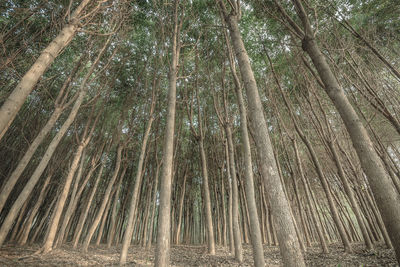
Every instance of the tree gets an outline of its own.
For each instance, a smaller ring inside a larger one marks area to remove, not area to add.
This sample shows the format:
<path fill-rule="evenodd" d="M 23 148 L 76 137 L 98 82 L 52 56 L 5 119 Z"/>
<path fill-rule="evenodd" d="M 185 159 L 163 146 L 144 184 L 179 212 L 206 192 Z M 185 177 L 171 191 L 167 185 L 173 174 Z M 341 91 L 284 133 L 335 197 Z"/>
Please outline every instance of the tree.
<path fill-rule="evenodd" d="M 302 255 L 292 219 L 289 206 L 283 191 L 282 185 L 279 177 L 269 137 L 268 130 L 264 116 L 257 86 L 247 53 L 242 40 L 238 26 L 238 20 L 240 17 L 240 7 L 238 6 L 229 13 L 222 1 L 217 1 L 223 13 L 224 18 L 229 28 L 232 45 L 235 52 L 239 67 L 241 73 L 249 103 L 249 116 L 254 128 L 256 145 L 259 156 L 263 160 L 261 166 L 262 175 L 264 179 L 276 224 L 280 226 L 278 229 L 278 236 L 281 254 L 283 258 L 284 263 L 291 266 L 305 266 L 303 255 Z"/>
<path fill-rule="evenodd" d="M 42 52 L 40 56 L 25 75 L 23 77 L 11 94 L 3 104 L 0 110 L 0 141 L 10 125 L 31 91 L 33 90 L 35 85 L 45 71 L 59 54 L 65 46 L 67 46 L 79 28 L 79 24 L 81 23 L 81 19 L 82 13 L 86 6 L 89 4 L 90 0 L 83 0 L 80 4 L 70 16 L 70 23 L 65 26 L 60 33 Z"/>

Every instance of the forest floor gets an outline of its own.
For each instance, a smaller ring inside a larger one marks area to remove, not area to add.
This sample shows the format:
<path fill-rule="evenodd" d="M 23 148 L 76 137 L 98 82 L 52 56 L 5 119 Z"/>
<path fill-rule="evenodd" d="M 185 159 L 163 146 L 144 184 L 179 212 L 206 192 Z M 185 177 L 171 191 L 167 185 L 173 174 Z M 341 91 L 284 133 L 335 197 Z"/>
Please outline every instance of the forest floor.
<path fill-rule="evenodd" d="M 9 245 L 0 248 L 0 266 L 118 266 L 120 249 L 114 247 L 109 249 L 104 245 L 96 247 L 90 247 L 88 252 L 85 253 L 78 249 L 74 249 L 67 245 L 58 248 L 47 254 L 34 254 L 39 248 L 38 246 L 20 247 Z M 345 253 L 341 247 L 334 245 L 330 245 L 330 254 L 321 254 L 319 248 L 308 248 L 306 255 L 306 260 L 307 266 L 396 266 L 396 262 L 394 252 L 380 246 L 374 251 L 365 251 L 361 245 L 354 245 L 354 252 L 351 254 Z M 253 266 L 253 262 L 250 245 L 244 245 L 244 260 L 242 264 L 238 264 L 224 247 L 217 247 L 217 251 L 215 256 L 207 255 L 205 246 L 191 246 L 184 245 L 180 246 L 173 246 L 171 253 L 171 266 Z M 127 266 L 152 266 L 154 261 L 154 247 L 150 250 L 136 246 L 131 246 L 129 253 Z M 267 266 L 282 266 L 281 258 L 277 247 L 264 246 L 264 249 L 266 262 Z"/>

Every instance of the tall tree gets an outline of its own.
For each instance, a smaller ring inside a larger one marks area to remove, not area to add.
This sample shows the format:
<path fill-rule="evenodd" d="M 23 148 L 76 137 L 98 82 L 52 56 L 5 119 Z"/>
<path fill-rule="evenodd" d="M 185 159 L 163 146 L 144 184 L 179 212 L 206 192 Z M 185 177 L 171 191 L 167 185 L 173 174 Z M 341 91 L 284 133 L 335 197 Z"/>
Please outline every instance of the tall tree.
<path fill-rule="evenodd" d="M 180 38 L 180 33 L 183 20 L 179 20 L 179 0 L 175 0 L 174 3 L 173 19 L 171 41 L 171 55 L 169 67 L 169 76 L 168 103 L 165 133 L 163 147 L 163 162 L 160 179 L 160 196 L 157 235 L 157 240 L 155 266 L 160 267 L 169 266 L 170 256 L 170 227 L 171 223 L 170 219 L 171 205 L 171 195 L 172 179 L 174 139 L 175 127 L 176 99 L 177 76 L 180 51 L 181 47 Z"/>
<path fill-rule="evenodd" d="M 2 138 L 28 96 L 38 81 L 45 71 L 59 54 L 65 46 L 66 47 L 80 27 L 82 12 L 91 0 L 83 0 L 80 4 L 74 11 L 69 18 L 69 22 L 56 37 L 42 52 L 40 56 L 24 76 L 10 95 L 1 107 L 0 112 L 0 140 Z"/>
<path fill-rule="evenodd" d="M 277 227 L 277 234 L 279 242 L 281 255 L 282 255 L 284 264 L 291 266 L 305 266 L 304 259 L 302 254 L 290 211 L 289 205 L 284 193 L 274 157 L 268 131 L 258 90 L 248 55 L 239 30 L 238 23 L 241 14 L 239 2 L 235 4 L 229 13 L 222 0 L 217 0 L 223 14 L 226 23 L 229 29 L 232 44 L 244 83 L 249 104 L 249 117 L 254 128 L 256 146 L 259 157 L 262 159 L 261 168 L 262 174 L 271 205 L 272 211 Z"/>

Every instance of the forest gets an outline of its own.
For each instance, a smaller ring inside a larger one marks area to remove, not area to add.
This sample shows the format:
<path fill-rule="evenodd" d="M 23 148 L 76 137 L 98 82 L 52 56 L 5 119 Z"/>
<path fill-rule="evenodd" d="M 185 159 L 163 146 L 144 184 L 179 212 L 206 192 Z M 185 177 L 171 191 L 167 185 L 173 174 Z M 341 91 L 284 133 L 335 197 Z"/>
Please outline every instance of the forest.
<path fill-rule="evenodd" d="M 400 2 L 387 0 L 23 0 L 3 0 L 0 6 L 0 266 L 295 266 L 398 266 L 400 258 Z"/>

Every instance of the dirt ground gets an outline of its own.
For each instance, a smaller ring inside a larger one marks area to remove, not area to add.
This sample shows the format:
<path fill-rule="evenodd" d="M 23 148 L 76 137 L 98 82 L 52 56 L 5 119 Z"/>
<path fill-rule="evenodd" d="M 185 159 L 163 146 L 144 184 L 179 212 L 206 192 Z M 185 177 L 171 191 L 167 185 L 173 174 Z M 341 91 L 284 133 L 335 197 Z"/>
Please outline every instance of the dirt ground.
<path fill-rule="evenodd" d="M 105 246 L 94 247 L 90 247 L 88 253 L 84 253 L 78 249 L 74 249 L 67 245 L 53 251 L 47 254 L 33 254 L 38 250 L 39 246 L 19 247 L 11 245 L 0 248 L 0 266 L 118 266 L 119 254 L 120 248 L 113 247 L 109 249 Z M 306 257 L 307 266 L 334 266 L 338 267 L 349 266 L 398 266 L 396 263 L 394 252 L 380 246 L 374 251 L 367 251 L 363 249 L 361 245 L 354 245 L 354 253 L 350 254 L 344 253 L 340 247 L 335 245 L 331 245 L 329 254 L 325 255 L 320 253 L 319 248 L 310 248 L 307 250 Z M 253 262 L 250 245 L 244 245 L 244 262 L 240 264 L 234 260 L 227 249 L 223 247 L 217 247 L 217 251 L 215 256 L 206 255 L 206 246 L 173 246 L 171 253 L 171 266 L 253 266 Z M 128 262 L 127 266 L 152 266 L 154 259 L 154 247 L 149 250 L 136 246 L 131 246 L 129 253 Z M 264 248 L 266 262 L 267 266 L 282 266 L 278 248 L 266 246 Z"/>

